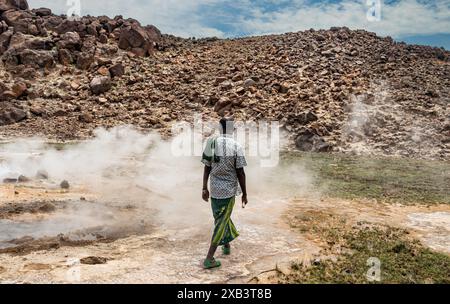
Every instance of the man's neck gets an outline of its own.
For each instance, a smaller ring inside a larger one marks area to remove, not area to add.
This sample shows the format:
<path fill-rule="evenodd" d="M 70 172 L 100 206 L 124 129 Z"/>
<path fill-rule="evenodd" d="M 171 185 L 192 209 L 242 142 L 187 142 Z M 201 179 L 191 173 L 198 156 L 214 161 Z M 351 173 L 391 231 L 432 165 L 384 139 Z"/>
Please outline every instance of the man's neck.
<path fill-rule="evenodd" d="M 232 134 L 222 133 L 221 132 L 220 137 L 232 138 Z"/>

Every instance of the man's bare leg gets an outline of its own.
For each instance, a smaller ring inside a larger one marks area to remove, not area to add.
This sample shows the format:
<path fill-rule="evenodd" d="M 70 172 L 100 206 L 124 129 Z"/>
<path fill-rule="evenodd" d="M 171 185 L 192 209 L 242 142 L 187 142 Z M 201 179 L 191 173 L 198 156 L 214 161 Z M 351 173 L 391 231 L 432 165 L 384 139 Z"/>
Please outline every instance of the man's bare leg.
<path fill-rule="evenodd" d="M 216 251 L 218 246 L 216 245 L 211 244 L 211 246 L 210 247 L 206 258 L 210 260 L 213 260 L 214 259 L 214 255 Z"/>

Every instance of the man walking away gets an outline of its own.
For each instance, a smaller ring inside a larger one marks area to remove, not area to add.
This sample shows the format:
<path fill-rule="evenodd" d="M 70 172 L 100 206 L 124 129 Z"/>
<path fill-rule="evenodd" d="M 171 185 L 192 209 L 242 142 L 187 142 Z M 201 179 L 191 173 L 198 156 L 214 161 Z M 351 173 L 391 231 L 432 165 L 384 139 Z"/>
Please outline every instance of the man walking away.
<path fill-rule="evenodd" d="M 234 240 L 239 234 L 231 219 L 232 212 L 235 202 L 235 196 L 242 194 L 242 207 L 244 208 L 247 204 L 246 178 L 244 168 L 247 164 L 241 147 L 232 137 L 234 130 L 234 121 L 230 118 L 222 118 L 220 121 L 220 136 L 209 139 L 205 148 L 202 158 L 202 162 L 204 166 L 202 199 L 207 202 L 211 195 L 211 203 L 215 224 L 214 231 L 210 247 L 206 258 L 204 261 L 204 268 L 208 269 L 222 266 L 220 262 L 213 258 L 218 246 L 222 246 L 223 254 L 227 255 L 231 254 L 231 249 L 230 242 Z M 210 193 L 208 189 L 208 180 L 210 177 Z"/>

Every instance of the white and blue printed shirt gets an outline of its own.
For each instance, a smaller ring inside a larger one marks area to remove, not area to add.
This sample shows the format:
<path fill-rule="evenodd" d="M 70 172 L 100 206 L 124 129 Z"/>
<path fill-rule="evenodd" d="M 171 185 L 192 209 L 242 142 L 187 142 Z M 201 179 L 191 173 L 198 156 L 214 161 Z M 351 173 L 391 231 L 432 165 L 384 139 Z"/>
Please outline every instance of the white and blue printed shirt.
<path fill-rule="evenodd" d="M 214 156 L 211 161 L 204 159 L 201 160 L 206 166 L 211 167 L 210 180 L 210 194 L 212 198 L 221 199 L 230 198 L 241 194 L 242 192 L 240 188 L 237 176 L 236 169 L 245 167 L 247 164 L 242 147 L 229 135 L 221 135 L 215 139 L 215 146 L 214 153 L 218 158 L 218 162 L 214 162 Z"/>

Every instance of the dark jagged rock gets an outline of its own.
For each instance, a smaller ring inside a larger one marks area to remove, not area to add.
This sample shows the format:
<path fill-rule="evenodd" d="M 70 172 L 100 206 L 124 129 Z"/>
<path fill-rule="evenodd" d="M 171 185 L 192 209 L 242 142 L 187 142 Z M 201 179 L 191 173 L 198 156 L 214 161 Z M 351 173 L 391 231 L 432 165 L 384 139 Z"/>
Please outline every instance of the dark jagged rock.
<path fill-rule="evenodd" d="M 22 10 L 28 10 L 29 8 L 28 4 L 26 0 L 0 0 L 0 12 L 2 12 L 10 10 L 17 10 L 15 9 Z"/>
<path fill-rule="evenodd" d="M 27 116 L 26 112 L 18 108 L 11 106 L 6 106 L 2 105 L 1 107 L 0 105 L 0 126 L 14 123 L 19 122 L 27 118 Z"/>
<path fill-rule="evenodd" d="M 92 93 L 98 95 L 107 92 L 111 87 L 111 80 L 109 76 L 99 76 L 101 77 L 96 77 L 92 79 L 90 83 L 90 87 L 92 91 Z"/>

